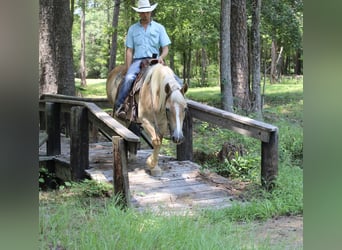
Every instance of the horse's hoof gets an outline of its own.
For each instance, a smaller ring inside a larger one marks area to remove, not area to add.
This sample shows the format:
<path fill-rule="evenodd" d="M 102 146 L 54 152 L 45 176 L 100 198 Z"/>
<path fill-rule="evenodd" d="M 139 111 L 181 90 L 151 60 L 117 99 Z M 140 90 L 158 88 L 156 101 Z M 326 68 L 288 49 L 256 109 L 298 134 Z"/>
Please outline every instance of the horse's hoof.
<path fill-rule="evenodd" d="M 146 161 L 147 166 L 151 169 L 154 168 L 155 165 L 157 165 L 155 161 L 153 160 L 152 155 L 148 157 Z"/>
<path fill-rule="evenodd" d="M 152 176 L 156 177 L 161 176 L 162 171 L 161 170 L 159 167 L 155 167 L 155 168 L 150 169 L 151 173 Z"/>

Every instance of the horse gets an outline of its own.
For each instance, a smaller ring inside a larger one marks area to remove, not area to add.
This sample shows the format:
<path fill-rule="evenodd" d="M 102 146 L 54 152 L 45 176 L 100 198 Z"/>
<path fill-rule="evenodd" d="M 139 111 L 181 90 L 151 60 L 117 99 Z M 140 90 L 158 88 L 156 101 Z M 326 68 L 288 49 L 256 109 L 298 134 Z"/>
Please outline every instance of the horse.
<path fill-rule="evenodd" d="M 150 136 L 152 141 L 153 151 L 151 155 L 147 158 L 146 163 L 150 170 L 152 176 L 161 176 L 161 169 L 158 165 L 159 152 L 161 147 L 163 138 L 169 127 L 170 136 L 171 140 L 176 144 L 182 143 L 184 139 L 183 130 L 183 123 L 187 110 L 187 103 L 184 95 L 188 88 L 187 84 L 181 86 L 175 78 L 174 73 L 171 68 L 162 64 L 158 63 L 148 67 L 141 80 L 142 84 L 139 93 L 135 95 L 138 110 L 137 121 Z M 126 72 L 126 68 L 123 64 L 116 67 L 109 73 L 106 84 L 107 97 L 112 106 L 114 105 L 117 94 L 118 87 Z M 114 116 L 114 108 L 113 110 L 113 118 Z"/>

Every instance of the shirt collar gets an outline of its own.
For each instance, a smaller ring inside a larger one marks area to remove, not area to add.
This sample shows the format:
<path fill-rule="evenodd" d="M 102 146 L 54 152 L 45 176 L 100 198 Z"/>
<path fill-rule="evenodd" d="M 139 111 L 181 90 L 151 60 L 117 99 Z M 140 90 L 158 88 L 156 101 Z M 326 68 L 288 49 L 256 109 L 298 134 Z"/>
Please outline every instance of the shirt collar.
<path fill-rule="evenodd" d="M 153 21 L 152 17 L 151 20 L 148 25 L 151 26 Z M 141 26 L 142 26 L 140 20 L 139 20 L 138 24 Z"/>

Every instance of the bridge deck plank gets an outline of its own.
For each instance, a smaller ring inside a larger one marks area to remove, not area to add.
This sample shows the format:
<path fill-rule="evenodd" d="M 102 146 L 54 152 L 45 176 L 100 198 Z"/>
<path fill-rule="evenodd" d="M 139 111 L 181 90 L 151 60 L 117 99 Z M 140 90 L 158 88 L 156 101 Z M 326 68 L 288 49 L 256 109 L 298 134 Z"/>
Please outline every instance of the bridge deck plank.
<path fill-rule="evenodd" d="M 146 167 L 145 162 L 152 150 L 139 150 L 135 162 L 129 162 L 128 167 L 129 184 L 131 197 L 131 206 L 140 211 L 148 209 L 159 213 L 166 214 L 176 213 L 181 214 L 192 213 L 196 210 L 206 208 L 212 209 L 226 207 L 230 206 L 235 198 L 228 189 L 221 185 L 206 178 L 200 170 L 200 166 L 193 162 L 189 161 L 177 161 L 173 158 L 165 155 L 160 155 L 159 164 L 163 171 L 162 177 L 152 177 Z M 101 142 L 97 143 L 91 143 L 89 147 L 89 167 L 86 171 L 91 178 L 102 182 L 113 183 L 113 155 L 111 142 Z M 69 138 L 61 137 L 62 153 L 59 157 L 65 159 L 69 158 L 67 154 L 69 145 Z M 44 152 L 44 144 L 39 150 Z M 221 177 L 225 181 L 229 181 L 228 179 Z"/>

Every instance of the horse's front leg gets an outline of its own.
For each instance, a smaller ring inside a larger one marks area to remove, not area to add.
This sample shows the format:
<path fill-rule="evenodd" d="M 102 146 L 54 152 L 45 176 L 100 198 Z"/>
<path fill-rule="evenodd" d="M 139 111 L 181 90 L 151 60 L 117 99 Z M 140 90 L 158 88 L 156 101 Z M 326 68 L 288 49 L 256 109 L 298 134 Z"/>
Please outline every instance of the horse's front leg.
<path fill-rule="evenodd" d="M 148 157 L 146 162 L 150 169 L 152 177 L 153 176 L 161 176 L 161 169 L 158 165 L 159 155 L 160 148 L 162 143 L 162 137 L 157 136 L 157 138 L 153 139 L 152 140 L 153 149 L 153 153 Z"/>
<path fill-rule="evenodd" d="M 142 121 L 142 125 L 145 130 L 150 134 L 152 141 L 153 149 L 153 153 L 148 157 L 146 162 L 151 172 L 152 177 L 153 176 L 160 176 L 161 174 L 161 169 L 158 165 L 159 153 L 162 142 L 163 137 L 159 135 L 158 135 L 153 126 L 148 120 L 144 119 Z"/>

